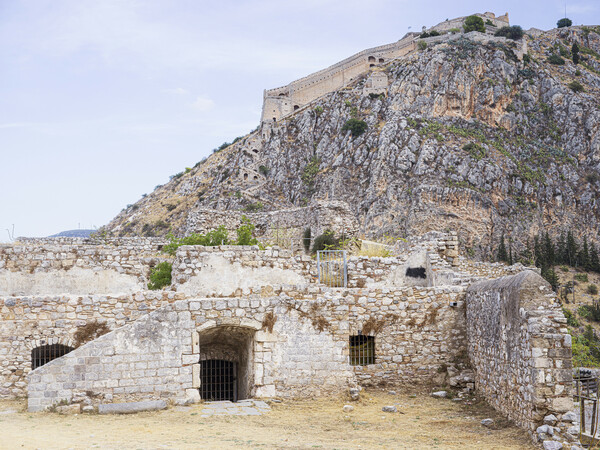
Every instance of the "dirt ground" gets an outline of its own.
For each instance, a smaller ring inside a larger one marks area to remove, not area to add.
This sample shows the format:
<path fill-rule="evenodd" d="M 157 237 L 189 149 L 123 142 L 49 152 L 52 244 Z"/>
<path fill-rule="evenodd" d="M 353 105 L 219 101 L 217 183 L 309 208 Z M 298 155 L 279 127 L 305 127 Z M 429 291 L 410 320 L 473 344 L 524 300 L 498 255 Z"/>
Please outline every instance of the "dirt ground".
<path fill-rule="evenodd" d="M 426 394 L 407 394 L 391 395 L 386 392 L 362 392 L 360 402 L 350 402 L 343 397 L 311 400 L 289 400 L 273 404 L 270 412 L 261 416 L 224 416 L 200 418 L 202 405 L 187 407 L 173 407 L 165 411 L 113 416 L 87 415 L 62 416 L 54 413 L 27 413 L 24 401 L 0 401 L 0 449 L 33 448 L 47 449 L 62 448 L 151 449 L 210 448 L 285 448 L 368 449 L 372 448 L 393 449 L 523 449 L 534 448 L 527 433 L 504 420 L 485 404 L 476 401 L 470 405 L 448 399 L 436 399 Z M 480 420 L 488 417 L 494 418 L 495 422 L 492 428 L 482 427 Z M 396 404 L 399 413 L 383 413 L 381 407 Z M 356 408 L 351 413 L 342 412 L 343 404 L 351 404 Z"/>

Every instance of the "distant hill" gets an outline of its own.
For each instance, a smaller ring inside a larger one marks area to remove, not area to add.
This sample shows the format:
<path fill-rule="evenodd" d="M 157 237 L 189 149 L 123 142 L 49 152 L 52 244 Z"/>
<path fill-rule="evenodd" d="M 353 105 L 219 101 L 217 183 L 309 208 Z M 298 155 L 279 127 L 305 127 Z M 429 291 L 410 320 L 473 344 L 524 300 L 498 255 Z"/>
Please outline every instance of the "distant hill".
<path fill-rule="evenodd" d="M 89 229 L 78 229 L 74 230 L 69 230 L 65 231 L 49 236 L 50 237 L 89 237 L 91 233 L 95 232 L 97 230 Z"/>

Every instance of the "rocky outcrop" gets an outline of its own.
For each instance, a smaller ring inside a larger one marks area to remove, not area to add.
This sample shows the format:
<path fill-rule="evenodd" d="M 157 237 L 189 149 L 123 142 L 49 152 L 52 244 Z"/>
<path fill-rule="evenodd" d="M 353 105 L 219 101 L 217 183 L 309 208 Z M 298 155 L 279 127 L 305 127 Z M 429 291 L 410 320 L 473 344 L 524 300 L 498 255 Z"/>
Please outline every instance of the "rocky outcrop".
<path fill-rule="evenodd" d="M 596 239 L 599 222 L 600 156 L 600 53 L 600 28 L 573 27 L 526 36 L 529 52 L 522 62 L 517 57 L 524 44 L 498 41 L 481 42 L 467 37 L 440 43 L 431 42 L 426 49 L 396 60 L 383 68 L 389 82 L 386 95 L 366 94 L 364 87 L 367 77 L 356 80 L 354 84 L 324 97 L 290 117 L 254 133 L 219 152 L 125 210 L 106 227 L 115 234 L 165 234 L 170 224 L 176 232 L 184 232 L 188 216 L 203 209 L 240 210 L 258 208 L 269 211 L 307 205 L 317 200 L 346 202 L 359 222 L 359 233 L 369 236 L 393 235 L 398 237 L 446 228 L 457 229 L 463 247 L 482 255 L 489 255 L 503 233 L 519 246 L 543 227 L 554 233 L 569 227 Z M 366 122 L 367 130 L 356 137 L 343 126 L 352 118 Z M 580 44 L 582 61 L 577 67 L 568 58 L 573 41 Z M 549 64 L 548 55 L 563 53 L 566 65 Z M 580 83 L 584 91 L 575 91 L 572 82 Z"/>

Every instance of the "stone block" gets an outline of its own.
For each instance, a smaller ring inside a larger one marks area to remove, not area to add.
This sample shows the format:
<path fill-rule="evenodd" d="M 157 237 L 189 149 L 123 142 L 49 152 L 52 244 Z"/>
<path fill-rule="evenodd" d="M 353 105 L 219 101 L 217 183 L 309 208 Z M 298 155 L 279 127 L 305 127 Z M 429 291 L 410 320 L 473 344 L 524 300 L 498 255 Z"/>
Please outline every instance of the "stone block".
<path fill-rule="evenodd" d="M 149 411 L 166 409 L 167 405 L 164 400 L 149 400 L 147 401 L 125 403 L 118 403 L 100 404 L 98 407 L 98 414 L 124 414 L 135 413 L 145 411 Z"/>
<path fill-rule="evenodd" d="M 79 404 L 72 404 L 70 405 L 57 406 L 56 408 L 56 412 L 63 415 L 78 414 L 81 412 L 81 405 Z"/>

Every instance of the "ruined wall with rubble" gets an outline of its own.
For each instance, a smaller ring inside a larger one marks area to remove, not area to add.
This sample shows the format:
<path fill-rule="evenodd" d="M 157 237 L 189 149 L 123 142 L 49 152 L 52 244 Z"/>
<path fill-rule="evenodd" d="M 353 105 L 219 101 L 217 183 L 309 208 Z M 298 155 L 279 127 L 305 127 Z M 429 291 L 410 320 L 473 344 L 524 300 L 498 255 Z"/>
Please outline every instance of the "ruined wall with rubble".
<path fill-rule="evenodd" d="M 531 431 L 541 424 L 545 416 L 553 414 L 559 417 L 573 408 L 572 393 L 571 340 L 558 299 L 548 283 L 533 271 L 526 271 L 517 275 L 475 283 L 466 290 L 468 355 L 474 370 L 476 387 L 494 408 L 505 414 L 519 425 Z"/>
<path fill-rule="evenodd" d="M 346 238 L 355 237 L 359 229 L 359 223 L 346 202 L 336 201 L 317 201 L 309 206 L 272 211 L 256 212 L 231 211 L 202 209 L 191 212 L 188 216 L 185 234 L 198 233 L 205 233 L 222 225 L 228 230 L 231 239 L 237 238 L 235 231 L 242 223 L 242 217 L 246 216 L 256 227 L 256 236 L 266 244 L 272 243 L 289 248 L 293 244 L 299 251 L 302 247 L 302 239 L 304 231 L 309 227 L 313 238 L 328 230 L 333 230 L 335 234 Z"/>
<path fill-rule="evenodd" d="M 65 293 L 82 294 L 133 292 L 145 289 L 150 268 L 163 259 L 156 254 L 161 245 L 157 241 L 143 240 L 138 244 L 115 241 L 108 243 L 79 239 L 34 239 L 10 244 L 0 245 L 0 296 L 35 295 L 53 295 Z"/>
<path fill-rule="evenodd" d="M 438 369 L 451 365 L 465 350 L 463 289 L 459 287 L 441 288 L 407 288 L 400 290 L 348 290 L 324 288 L 297 290 L 282 290 L 277 297 L 272 289 L 241 297 L 179 300 L 87 344 L 35 370 L 28 375 L 28 392 L 30 411 L 39 410 L 58 402 L 88 395 L 92 402 L 121 401 L 164 398 L 197 400 L 199 361 L 202 351 L 203 333 L 222 326 L 228 327 L 230 336 L 243 329 L 252 335 L 251 396 L 307 396 L 337 393 L 359 382 L 364 385 L 429 382 L 440 373 Z M 375 364 L 352 366 L 349 361 L 349 336 L 362 333 L 375 336 Z M 264 323 L 269 312 L 274 319 L 272 333 Z"/>

